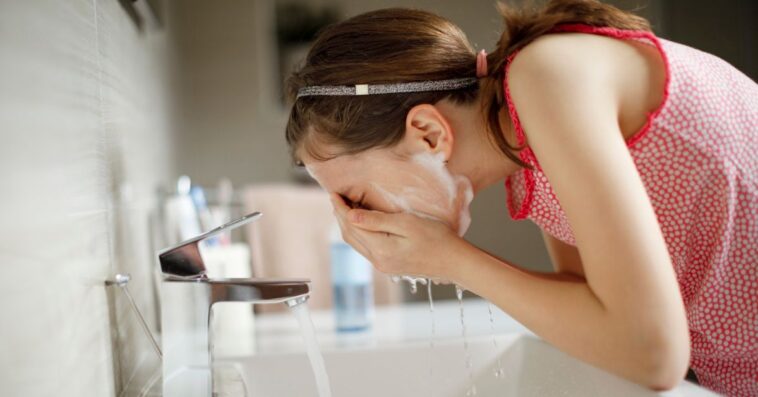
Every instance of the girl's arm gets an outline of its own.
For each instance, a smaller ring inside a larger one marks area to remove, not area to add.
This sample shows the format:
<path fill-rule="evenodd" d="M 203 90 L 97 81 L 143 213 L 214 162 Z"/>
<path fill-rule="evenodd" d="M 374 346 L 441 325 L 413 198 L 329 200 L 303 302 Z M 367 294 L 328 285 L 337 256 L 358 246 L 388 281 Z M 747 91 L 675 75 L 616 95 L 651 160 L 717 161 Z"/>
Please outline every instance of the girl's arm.
<path fill-rule="evenodd" d="M 490 300 L 542 337 L 572 355 L 654 389 L 667 389 L 675 386 L 685 375 L 690 353 L 686 316 L 670 258 L 657 219 L 618 125 L 620 94 L 626 60 L 614 60 L 609 49 L 596 39 L 567 34 L 538 40 L 526 47 L 512 63 L 509 78 L 511 94 L 529 143 L 555 191 L 572 227 L 581 257 L 585 280 L 556 279 L 517 269 L 471 246 L 464 247 L 453 259 L 462 265 L 448 267 L 452 280 Z"/>
<path fill-rule="evenodd" d="M 635 311 L 644 309 L 639 307 L 626 312 L 622 309 L 606 308 L 587 283 L 575 277 L 526 271 L 492 256 L 462 240 L 463 248 L 451 252 L 449 269 L 450 279 L 462 286 L 489 300 L 541 337 L 562 350 L 584 361 L 655 390 L 665 390 L 675 387 L 685 375 L 688 358 L 687 334 L 679 335 L 670 320 L 662 319 L 661 323 L 651 327 L 635 320 L 638 315 Z"/>
<path fill-rule="evenodd" d="M 576 247 L 569 245 L 555 238 L 543 230 L 542 235 L 553 266 L 557 273 L 573 275 L 584 279 L 583 267 L 581 263 L 581 258 Z"/>
<path fill-rule="evenodd" d="M 621 133 L 618 123 L 621 102 L 639 105 L 636 95 L 625 95 L 625 101 L 620 100 L 622 92 L 652 93 L 639 87 L 645 79 L 629 78 L 628 68 L 641 65 L 638 57 L 614 40 L 587 35 L 562 34 L 544 36 L 523 49 L 510 68 L 509 79 L 511 93 L 529 142 L 556 193 L 572 227 L 585 277 L 568 273 L 546 274 L 519 269 L 471 245 L 459 237 L 443 223 L 404 213 L 388 213 L 363 209 L 350 209 L 336 193 L 332 197 L 343 238 L 385 273 L 427 275 L 452 281 L 488 299 L 555 346 L 583 360 L 654 389 L 667 389 L 675 386 L 684 376 L 690 354 L 686 316 L 669 255 L 653 209 Z"/>

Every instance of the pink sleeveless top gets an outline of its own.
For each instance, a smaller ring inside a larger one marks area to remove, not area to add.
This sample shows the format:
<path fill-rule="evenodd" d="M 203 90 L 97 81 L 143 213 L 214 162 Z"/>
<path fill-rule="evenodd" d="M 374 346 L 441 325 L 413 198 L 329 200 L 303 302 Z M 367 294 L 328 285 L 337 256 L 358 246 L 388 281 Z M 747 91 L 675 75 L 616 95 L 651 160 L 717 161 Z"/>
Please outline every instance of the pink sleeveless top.
<path fill-rule="evenodd" d="M 723 60 L 693 48 L 658 38 L 651 33 L 573 24 L 559 26 L 555 31 L 588 33 L 645 42 L 657 47 L 666 64 L 666 82 L 663 102 L 648 118 L 643 128 L 627 140 L 627 145 L 653 206 L 671 257 L 686 308 L 692 349 L 691 366 L 701 384 L 716 391 L 733 396 L 758 396 L 758 85 Z M 570 224 L 533 151 L 527 146 L 519 154 L 521 160 L 535 167 L 534 171 L 524 168 L 505 179 L 508 209 L 513 220 L 530 219 L 547 233 L 570 245 L 576 245 Z M 526 136 L 521 126 L 505 80 L 504 85 L 507 102 L 519 145 L 526 143 Z M 506 62 L 506 74 L 515 53 Z"/>

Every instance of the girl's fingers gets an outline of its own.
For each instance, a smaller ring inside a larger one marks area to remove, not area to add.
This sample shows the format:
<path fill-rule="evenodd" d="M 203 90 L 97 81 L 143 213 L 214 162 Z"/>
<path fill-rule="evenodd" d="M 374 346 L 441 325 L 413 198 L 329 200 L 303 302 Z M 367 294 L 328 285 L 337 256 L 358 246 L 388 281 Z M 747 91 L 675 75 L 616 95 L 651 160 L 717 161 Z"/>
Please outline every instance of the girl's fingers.
<path fill-rule="evenodd" d="M 398 225 L 398 220 L 406 214 L 389 214 L 378 211 L 360 210 L 351 209 L 338 194 L 332 194 L 330 197 L 335 209 L 335 213 L 344 241 L 350 245 L 363 256 L 373 262 L 375 258 L 374 251 L 381 252 L 388 250 L 386 244 L 392 244 L 396 242 L 389 240 L 401 236 L 402 230 Z M 360 219 L 358 223 L 353 223 L 349 220 L 350 214 L 356 211 L 362 211 L 370 214 L 366 218 Z M 396 217 L 396 219 L 387 219 L 390 217 Z"/>
<path fill-rule="evenodd" d="M 358 237 L 354 232 L 355 229 L 350 228 L 350 226 L 345 224 L 344 218 L 338 216 L 337 218 L 339 226 L 340 227 L 343 240 L 350 245 L 355 249 L 362 255 L 367 258 L 369 258 L 369 251 L 366 245 L 361 238 Z"/>
<path fill-rule="evenodd" d="M 374 232 L 390 233 L 400 236 L 404 236 L 407 232 L 405 225 L 406 214 L 398 213 L 387 213 L 379 211 L 366 210 L 362 209 L 352 209 L 347 212 L 347 219 L 350 224 L 361 229 Z"/>
<path fill-rule="evenodd" d="M 335 213 L 338 217 L 346 220 L 351 225 L 368 231 L 394 234 L 400 236 L 404 236 L 406 214 L 400 213 L 388 213 L 377 211 L 362 209 L 354 209 L 347 205 L 342 197 L 336 193 L 330 193 L 330 199 L 335 209 Z"/>
<path fill-rule="evenodd" d="M 345 216 L 347 212 L 351 209 L 350 206 L 348 206 L 340 195 L 336 193 L 330 193 L 330 200 L 334 207 L 336 212 L 340 215 Z"/>

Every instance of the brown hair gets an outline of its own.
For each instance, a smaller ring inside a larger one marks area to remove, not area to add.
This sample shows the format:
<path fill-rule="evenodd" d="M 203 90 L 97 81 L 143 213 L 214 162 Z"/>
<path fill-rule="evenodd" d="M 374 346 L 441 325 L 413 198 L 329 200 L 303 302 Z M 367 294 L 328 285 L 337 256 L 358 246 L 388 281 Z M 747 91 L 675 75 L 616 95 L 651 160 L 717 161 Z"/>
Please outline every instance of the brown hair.
<path fill-rule="evenodd" d="M 296 152 L 302 147 L 313 158 L 324 160 L 337 155 L 357 153 L 372 148 L 393 146 L 401 140 L 405 132 L 405 120 L 409 110 L 419 104 L 433 104 L 446 98 L 457 104 L 470 104 L 482 94 L 482 109 L 491 141 L 509 158 L 521 166 L 532 168 L 520 160 L 515 152 L 523 148 L 511 146 L 505 139 L 498 115 L 504 104 L 503 81 L 505 77 L 504 66 L 509 55 L 560 24 L 575 23 L 635 30 L 651 30 L 648 22 L 640 17 L 594 0 L 553 0 L 538 8 L 527 6 L 516 9 L 498 1 L 496 6 L 504 20 L 505 28 L 495 50 L 487 56 L 489 73 L 476 85 L 451 91 L 355 96 L 309 96 L 295 99 L 299 89 L 305 86 L 371 84 L 476 77 L 476 54 L 465 35 L 455 24 L 431 12 L 405 8 L 390 8 L 368 12 L 326 27 L 318 36 L 307 55 L 303 65 L 286 80 L 287 98 L 294 102 L 286 129 L 286 137 L 293 159 L 299 163 Z M 340 152 L 329 155 L 318 151 L 314 142 L 336 145 Z"/>

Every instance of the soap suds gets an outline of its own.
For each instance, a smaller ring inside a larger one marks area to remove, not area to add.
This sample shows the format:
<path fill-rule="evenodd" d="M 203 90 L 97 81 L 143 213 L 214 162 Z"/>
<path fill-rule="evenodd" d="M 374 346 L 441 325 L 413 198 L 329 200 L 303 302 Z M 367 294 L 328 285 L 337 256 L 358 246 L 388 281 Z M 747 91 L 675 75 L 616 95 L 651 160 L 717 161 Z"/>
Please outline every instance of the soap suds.
<path fill-rule="evenodd" d="M 410 162 L 423 168 L 425 172 L 419 172 L 417 166 L 412 169 L 404 169 L 400 167 L 392 170 L 396 172 L 405 172 L 412 182 L 400 186 L 368 182 L 370 186 L 388 203 L 400 211 L 413 214 L 423 218 L 446 222 L 451 226 L 457 221 L 457 234 L 462 237 L 470 226 L 471 220 L 469 207 L 473 197 L 473 191 L 471 183 L 465 176 L 451 174 L 445 164 L 443 153 L 435 153 L 423 152 L 411 156 Z M 318 177 L 315 167 L 306 165 L 305 169 L 312 178 L 322 186 L 324 181 Z"/>
<path fill-rule="evenodd" d="M 315 174 L 315 171 L 312 166 L 308 165 L 305 165 L 305 168 L 307 172 L 310 176 L 312 178 L 320 185 L 323 186 L 323 185 L 319 179 Z"/>
<path fill-rule="evenodd" d="M 414 189 L 403 188 L 403 195 L 397 195 L 392 193 L 375 183 L 369 184 L 389 203 L 403 212 L 409 213 L 424 218 L 434 220 L 439 220 L 437 218 L 423 212 L 415 210 L 410 204 L 408 198 L 414 190 Z M 435 206 L 433 208 L 442 209 L 441 207 Z"/>
<path fill-rule="evenodd" d="M 470 211 L 470 204 L 473 199 L 473 190 L 470 181 L 464 176 L 451 174 L 445 166 L 443 153 L 432 154 L 427 152 L 412 155 L 411 160 L 426 169 L 445 190 L 444 194 L 446 199 L 445 207 L 440 206 L 444 203 L 432 203 L 425 199 L 419 189 L 411 187 L 403 187 L 401 195 L 392 193 L 375 183 L 371 184 L 386 200 L 405 212 L 429 219 L 438 219 L 410 206 L 411 198 L 415 198 L 417 202 L 421 202 L 439 212 L 458 216 L 458 235 L 463 236 L 471 224 Z"/>

